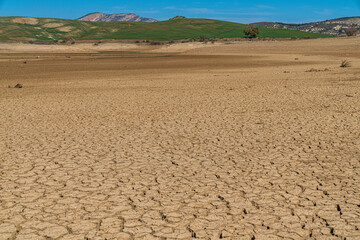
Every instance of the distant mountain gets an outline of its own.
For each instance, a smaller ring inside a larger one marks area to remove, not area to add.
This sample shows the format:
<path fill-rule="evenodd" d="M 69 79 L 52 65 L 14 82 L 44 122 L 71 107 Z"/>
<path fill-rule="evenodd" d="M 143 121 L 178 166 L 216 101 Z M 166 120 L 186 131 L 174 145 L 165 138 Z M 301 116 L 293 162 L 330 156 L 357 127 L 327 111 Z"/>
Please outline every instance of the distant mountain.
<path fill-rule="evenodd" d="M 254 25 L 264 27 L 271 28 L 275 28 L 295 30 L 303 31 L 307 32 L 318 33 L 337 36 L 340 35 L 345 34 L 346 28 L 353 27 L 360 30 L 360 17 L 347 17 L 345 18 L 341 18 L 323 21 L 301 24 L 289 24 L 277 22 L 262 22 L 254 23 Z"/>
<path fill-rule="evenodd" d="M 119 22 L 123 21 L 134 22 L 157 22 L 157 20 L 148 18 L 143 18 L 135 14 L 106 14 L 98 12 L 94 13 L 88 14 L 78 19 L 79 20 L 83 21 L 96 22 Z"/>

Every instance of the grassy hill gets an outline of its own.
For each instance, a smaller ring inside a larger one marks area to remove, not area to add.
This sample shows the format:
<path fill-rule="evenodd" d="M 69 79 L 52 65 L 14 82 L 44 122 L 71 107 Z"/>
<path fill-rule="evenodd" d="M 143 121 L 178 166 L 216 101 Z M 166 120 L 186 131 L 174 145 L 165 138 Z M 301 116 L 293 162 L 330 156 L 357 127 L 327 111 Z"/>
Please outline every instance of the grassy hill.
<path fill-rule="evenodd" d="M 153 40 L 160 41 L 177 40 L 189 38 L 198 38 L 201 36 L 212 38 L 232 38 L 245 37 L 243 30 L 246 25 L 236 23 L 206 19 L 179 19 L 152 23 L 130 22 L 85 22 L 74 20 L 13 17 L 0 17 L 0 41 L 42 41 L 65 40 L 69 39 L 82 40 L 119 39 Z M 275 29 L 259 27 L 260 33 L 257 37 L 284 38 L 290 38 L 295 36 L 299 38 L 309 37 L 312 38 L 325 38 L 331 36 L 284 29 Z"/>

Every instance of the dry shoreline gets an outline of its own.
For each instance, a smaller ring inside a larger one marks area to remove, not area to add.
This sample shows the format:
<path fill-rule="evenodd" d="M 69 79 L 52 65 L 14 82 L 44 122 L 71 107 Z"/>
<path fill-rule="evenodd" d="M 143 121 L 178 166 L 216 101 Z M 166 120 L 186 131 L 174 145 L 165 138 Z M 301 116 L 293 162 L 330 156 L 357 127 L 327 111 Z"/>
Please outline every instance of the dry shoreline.
<path fill-rule="evenodd" d="M 0 43 L 0 239 L 192 239 L 360 239 L 360 161 L 360 78 L 360 38 L 271 42 L 242 42 L 234 44 L 216 44 L 189 43 L 160 46 L 108 43 L 95 46 L 89 43 L 81 43 L 69 46 L 43 46 Z M 350 68 L 339 68 L 342 59 L 347 59 L 352 63 Z M 22 89 L 8 88 L 18 83 L 24 84 Z"/>

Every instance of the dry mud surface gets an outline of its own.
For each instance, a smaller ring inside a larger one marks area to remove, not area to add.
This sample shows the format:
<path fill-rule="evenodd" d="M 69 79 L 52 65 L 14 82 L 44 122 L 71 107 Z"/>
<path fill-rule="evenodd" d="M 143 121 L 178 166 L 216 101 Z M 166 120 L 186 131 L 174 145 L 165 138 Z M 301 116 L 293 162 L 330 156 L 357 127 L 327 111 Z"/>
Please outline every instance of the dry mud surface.
<path fill-rule="evenodd" d="M 236 44 L 201 44 L 154 47 L 111 45 L 112 50 L 141 51 L 103 54 L 72 54 L 68 56 L 54 52 L 90 51 L 91 47 L 79 45 L 52 49 L 41 46 L 27 46 L 26 53 L 18 53 L 25 46 L 13 45 L 0 45 L 0 239 L 100 239 L 348 239 L 360 239 L 360 38 L 345 39 L 314 40 L 279 42 L 247 42 Z M 339 68 L 340 62 L 345 58 L 351 61 L 351 68 Z M 24 89 L 7 88 L 21 82 Z"/>

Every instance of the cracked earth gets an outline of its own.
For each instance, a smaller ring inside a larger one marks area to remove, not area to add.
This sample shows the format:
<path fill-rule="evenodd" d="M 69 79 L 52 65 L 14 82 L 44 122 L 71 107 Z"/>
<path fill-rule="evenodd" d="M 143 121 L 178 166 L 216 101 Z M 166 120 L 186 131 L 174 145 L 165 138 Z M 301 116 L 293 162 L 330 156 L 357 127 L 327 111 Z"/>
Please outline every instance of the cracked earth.
<path fill-rule="evenodd" d="M 0 54 L 0 239 L 47 239 L 90 239 L 340 239 L 360 239 L 360 59 L 359 38 L 278 42 L 251 42 L 232 45 L 197 46 L 180 51 L 181 46 L 144 50 L 149 54 L 88 56 L 84 55 L 32 54 Z M 343 69 L 338 66 L 344 57 L 351 60 L 352 67 Z M 19 82 L 25 86 L 21 89 L 7 88 Z M 307 71 L 314 68 L 320 71 Z"/>

